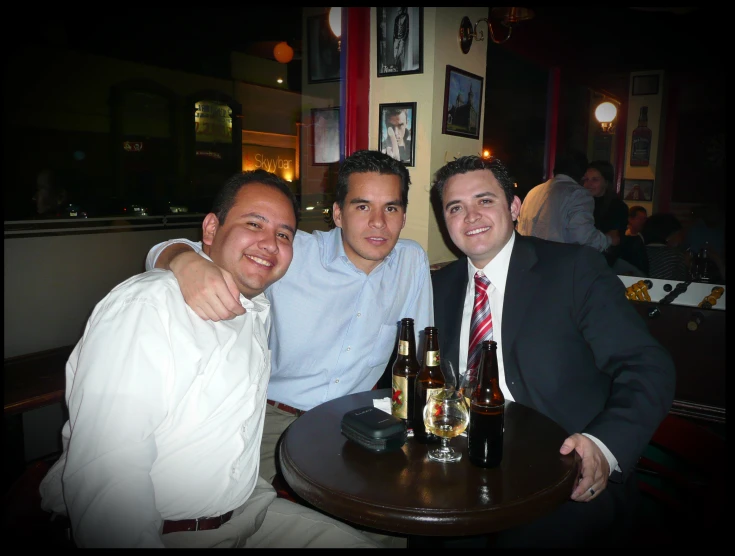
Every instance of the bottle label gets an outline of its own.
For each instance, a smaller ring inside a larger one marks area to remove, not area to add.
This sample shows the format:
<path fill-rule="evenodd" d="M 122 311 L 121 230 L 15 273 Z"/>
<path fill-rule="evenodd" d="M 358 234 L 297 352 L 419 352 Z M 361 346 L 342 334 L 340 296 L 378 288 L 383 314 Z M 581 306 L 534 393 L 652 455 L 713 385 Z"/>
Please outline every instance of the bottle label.
<path fill-rule="evenodd" d="M 392 388 L 391 411 L 393 416 L 405 420 L 408 416 L 408 381 L 407 377 L 393 375 Z"/>
<path fill-rule="evenodd" d="M 438 350 L 436 351 L 426 351 L 426 358 L 425 365 L 433 367 L 439 366 L 439 361 L 440 359 Z"/>
<path fill-rule="evenodd" d="M 399 355 L 408 356 L 409 354 L 409 342 L 406 340 L 399 340 L 398 347 L 398 353 Z"/>
<path fill-rule="evenodd" d="M 442 390 L 442 388 L 428 388 L 426 391 L 426 398 L 424 401 L 426 402 L 432 395 L 435 392 Z"/>

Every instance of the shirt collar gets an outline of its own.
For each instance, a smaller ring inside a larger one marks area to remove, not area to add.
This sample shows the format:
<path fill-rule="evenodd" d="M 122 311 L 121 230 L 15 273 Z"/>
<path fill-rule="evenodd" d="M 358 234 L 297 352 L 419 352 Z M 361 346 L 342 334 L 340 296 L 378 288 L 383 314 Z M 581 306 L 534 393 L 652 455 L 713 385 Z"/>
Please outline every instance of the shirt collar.
<path fill-rule="evenodd" d="M 336 227 L 323 235 L 323 263 L 326 268 L 338 260 L 343 260 L 353 266 L 355 266 L 349 259 L 346 254 L 344 247 L 341 228 Z M 392 266 L 395 259 L 395 253 L 396 251 L 395 246 L 386 257 L 383 262 L 388 266 Z"/>
<path fill-rule="evenodd" d="M 515 240 L 515 233 L 513 233 L 509 240 L 501 250 L 484 268 L 480 269 L 476 268 L 468 257 L 468 271 L 471 283 L 474 283 L 474 274 L 481 269 L 490 282 L 498 291 L 502 296 L 504 293 L 510 260 Z"/>
<path fill-rule="evenodd" d="M 270 302 L 265 295 L 263 291 L 261 293 L 251 299 L 249 299 L 240 292 L 240 304 L 247 310 L 257 312 L 265 310 L 270 306 Z M 204 258 L 215 264 L 216 264 L 203 250 L 198 253 Z"/>

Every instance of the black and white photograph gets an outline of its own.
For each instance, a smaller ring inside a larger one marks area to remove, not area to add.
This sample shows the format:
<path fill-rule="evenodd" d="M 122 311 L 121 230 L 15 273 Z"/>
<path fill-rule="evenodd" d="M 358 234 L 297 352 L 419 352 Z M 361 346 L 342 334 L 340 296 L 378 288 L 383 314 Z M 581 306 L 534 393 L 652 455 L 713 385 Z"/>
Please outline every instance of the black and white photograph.
<path fill-rule="evenodd" d="M 447 64 L 445 83 L 445 95 L 444 100 L 442 133 L 446 134 L 478 139 L 480 130 L 483 84 L 483 77 L 468 72 Z"/>
<path fill-rule="evenodd" d="M 340 161 L 340 127 L 339 123 L 340 113 L 339 107 L 328 108 L 312 109 L 312 135 L 313 155 L 312 159 L 314 165 L 327 165 Z"/>
<path fill-rule="evenodd" d="M 379 138 L 379 149 L 384 153 L 402 162 L 407 166 L 415 166 L 415 144 L 413 137 L 416 124 L 416 103 L 379 104 L 380 123 Z"/>
<path fill-rule="evenodd" d="M 336 81 L 340 80 L 340 59 L 339 40 L 330 30 L 327 13 L 307 18 L 308 69 L 308 84 Z"/>
<path fill-rule="evenodd" d="M 378 77 L 423 73 L 423 7 L 377 7 L 377 19 Z"/>

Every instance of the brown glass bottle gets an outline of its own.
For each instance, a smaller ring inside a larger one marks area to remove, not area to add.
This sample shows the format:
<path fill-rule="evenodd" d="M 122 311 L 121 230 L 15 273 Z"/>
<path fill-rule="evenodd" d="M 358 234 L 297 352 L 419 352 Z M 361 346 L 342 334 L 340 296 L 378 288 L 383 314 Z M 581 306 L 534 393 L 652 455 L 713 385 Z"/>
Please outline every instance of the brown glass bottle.
<path fill-rule="evenodd" d="M 505 398 L 500 388 L 497 355 L 497 343 L 493 341 L 483 341 L 481 347 L 481 357 L 478 370 L 478 381 L 477 386 L 470 396 L 470 417 L 468 429 L 468 453 L 470 461 L 475 465 L 486 468 L 498 466 L 502 460 L 503 448 L 504 418 Z"/>
<path fill-rule="evenodd" d="M 413 429 L 413 410 L 415 395 L 415 386 L 416 378 L 420 368 L 416 355 L 416 344 L 414 330 L 414 320 L 410 318 L 402 318 L 400 325 L 396 359 L 392 367 L 392 387 L 391 412 L 393 416 L 401 419 L 405 422 L 408 429 Z"/>
<path fill-rule="evenodd" d="M 440 443 L 439 437 L 426 431 L 423 418 L 423 411 L 431 391 L 442 388 L 445 382 L 440 367 L 440 359 L 438 335 L 437 327 L 425 327 L 424 354 L 421 369 L 416 378 L 413 420 L 414 439 L 421 443 Z"/>
<path fill-rule="evenodd" d="M 638 126 L 632 131 L 630 166 L 649 166 L 649 163 L 651 151 L 652 131 L 647 125 L 648 121 L 648 106 L 643 106 L 640 110 L 638 122 Z"/>

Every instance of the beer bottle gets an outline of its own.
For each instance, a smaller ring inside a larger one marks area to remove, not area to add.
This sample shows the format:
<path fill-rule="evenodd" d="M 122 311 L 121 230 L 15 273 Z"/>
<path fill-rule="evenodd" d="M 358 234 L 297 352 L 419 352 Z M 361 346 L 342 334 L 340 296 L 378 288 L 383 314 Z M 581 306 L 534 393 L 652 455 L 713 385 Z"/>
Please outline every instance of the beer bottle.
<path fill-rule="evenodd" d="M 414 321 L 411 317 L 401 319 L 396 359 L 392 367 L 392 387 L 391 412 L 393 416 L 401 419 L 405 422 L 408 429 L 413 429 L 413 411 L 416 377 L 419 370 L 419 365 L 416 355 L 416 346 L 414 330 Z"/>
<path fill-rule="evenodd" d="M 479 375 L 477 385 L 470 397 L 470 417 L 468 429 L 468 453 L 470 461 L 475 465 L 486 468 L 498 466 L 502 460 L 503 446 L 504 416 L 505 398 L 500 388 L 497 355 L 497 343 L 493 341 L 483 341 L 481 347 L 481 357 L 478 370 Z"/>
<path fill-rule="evenodd" d="M 425 334 L 424 355 L 421 369 L 416 377 L 415 394 L 415 400 L 413 416 L 413 423 L 414 439 L 421 443 L 440 443 L 440 437 L 426 431 L 423 416 L 423 411 L 429 396 L 433 390 L 442 388 L 445 382 L 440 367 L 440 360 L 438 336 L 438 331 L 436 327 L 425 327 Z"/>

